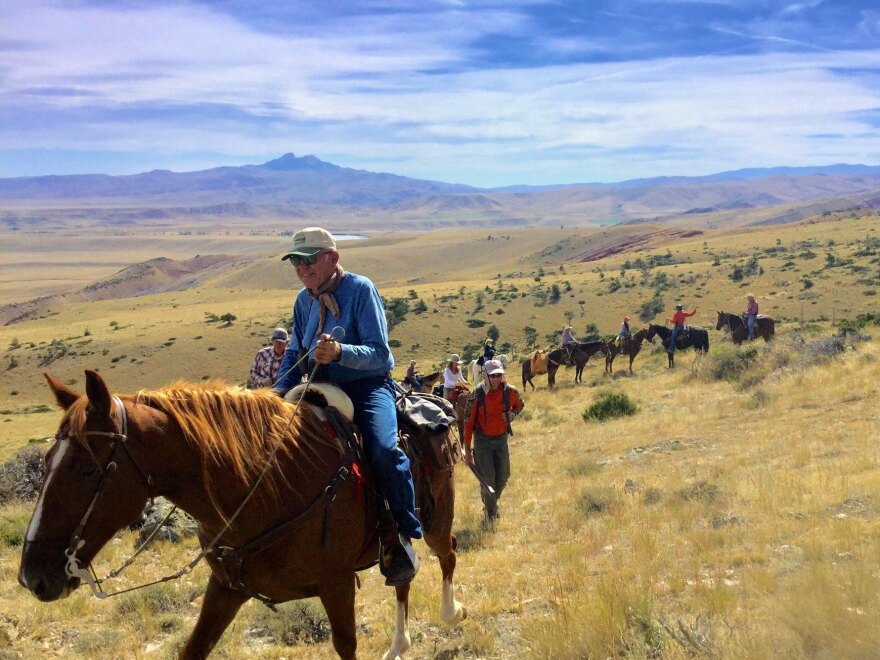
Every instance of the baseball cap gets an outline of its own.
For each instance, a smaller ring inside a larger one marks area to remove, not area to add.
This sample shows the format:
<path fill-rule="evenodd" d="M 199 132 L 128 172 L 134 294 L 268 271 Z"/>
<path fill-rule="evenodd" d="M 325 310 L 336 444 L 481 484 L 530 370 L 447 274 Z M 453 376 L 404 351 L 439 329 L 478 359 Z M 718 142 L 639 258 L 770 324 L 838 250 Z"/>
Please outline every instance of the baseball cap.
<path fill-rule="evenodd" d="M 504 374 L 504 369 L 502 363 L 498 360 L 489 360 L 484 363 L 483 367 L 487 375 Z"/>
<path fill-rule="evenodd" d="M 289 337 L 286 329 L 279 327 L 274 330 L 271 336 L 271 340 L 274 341 L 278 340 L 281 341 L 288 341 Z"/>
<path fill-rule="evenodd" d="M 300 256 L 312 256 L 325 251 L 336 251 L 336 243 L 332 234 L 328 231 L 319 227 L 309 227 L 296 232 L 293 237 L 292 245 L 290 251 L 283 256 L 281 260 L 285 260 L 295 255 Z"/>

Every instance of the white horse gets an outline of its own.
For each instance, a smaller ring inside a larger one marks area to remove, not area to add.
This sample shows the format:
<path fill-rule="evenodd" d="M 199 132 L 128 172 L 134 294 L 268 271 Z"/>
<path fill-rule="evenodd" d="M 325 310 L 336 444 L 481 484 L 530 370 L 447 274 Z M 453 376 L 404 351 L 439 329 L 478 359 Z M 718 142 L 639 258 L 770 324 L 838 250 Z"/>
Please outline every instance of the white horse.
<path fill-rule="evenodd" d="M 477 364 L 477 360 L 475 358 L 467 367 L 467 372 L 466 372 L 468 380 L 472 386 L 480 385 L 483 379 L 483 370 L 481 366 Z M 492 358 L 501 362 L 506 372 L 509 362 L 509 356 L 505 354 L 499 354 Z"/>

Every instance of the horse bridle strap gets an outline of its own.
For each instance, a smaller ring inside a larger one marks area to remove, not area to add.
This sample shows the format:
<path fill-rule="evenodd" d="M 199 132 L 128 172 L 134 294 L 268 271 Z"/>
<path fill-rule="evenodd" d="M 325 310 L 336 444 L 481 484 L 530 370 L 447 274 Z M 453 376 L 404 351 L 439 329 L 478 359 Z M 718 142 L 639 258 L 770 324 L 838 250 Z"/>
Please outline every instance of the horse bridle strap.
<path fill-rule="evenodd" d="M 103 598 L 108 595 L 97 586 L 101 581 L 95 578 L 93 571 L 81 567 L 75 553 L 85 545 L 82 535 L 99 499 L 105 491 L 105 488 L 116 471 L 118 466 L 116 458 L 120 446 L 122 447 L 146 485 L 151 502 L 154 498 L 154 480 L 146 474 L 131 452 L 127 444 L 128 434 L 127 414 L 121 400 L 117 397 L 111 398 L 116 407 L 119 415 L 118 432 L 96 431 L 82 431 L 80 436 L 90 436 L 107 437 L 113 440 L 114 444 L 113 450 L 108 461 L 101 471 L 101 477 L 97 488 L 87 508 L 75 530 L 64 553 L 67 558 L 65 569 L 67 576 L 81 578 L 91 586 L 96 596 Z M 127 563 L 112 573 L 117 575 Z"/>

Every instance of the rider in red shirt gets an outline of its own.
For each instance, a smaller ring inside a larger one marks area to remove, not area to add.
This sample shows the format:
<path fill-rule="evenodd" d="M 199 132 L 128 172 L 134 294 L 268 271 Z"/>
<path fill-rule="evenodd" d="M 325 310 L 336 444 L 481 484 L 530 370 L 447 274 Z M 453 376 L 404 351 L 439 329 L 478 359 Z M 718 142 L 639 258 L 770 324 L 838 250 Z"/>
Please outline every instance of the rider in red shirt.
<path fill-rule="evenodd" d="M 683 330 L 685 321 L 689 317 L 695 315 L 696 311 L 696 307 L 690 312 L 685 312 L 682 304 L 677 304 L 672 319 L 666 319 L 668 323 L 672 323 L 674 325 L 670 339 L 670 344 L 667 350 L 670 354 L 675 352 L 675 344 L 678 334 Z"/>

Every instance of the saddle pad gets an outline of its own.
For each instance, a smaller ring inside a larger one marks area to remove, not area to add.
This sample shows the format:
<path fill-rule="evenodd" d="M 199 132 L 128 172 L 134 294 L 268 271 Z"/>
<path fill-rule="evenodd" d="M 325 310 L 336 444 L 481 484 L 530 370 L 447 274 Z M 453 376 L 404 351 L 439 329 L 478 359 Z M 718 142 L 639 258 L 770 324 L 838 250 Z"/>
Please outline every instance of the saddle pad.
<path fill-rule="evenodd" d="M 333 406 L 343 414 L 349 421 L 353 422 L 354 409 L 351 399 L 337 386 L 330 383 L 311 383 L 310 385 L 303 383 L 290 390 L 284 397 L 287 401 L 294 403 L 302 399 L 318 408 Z"/>

